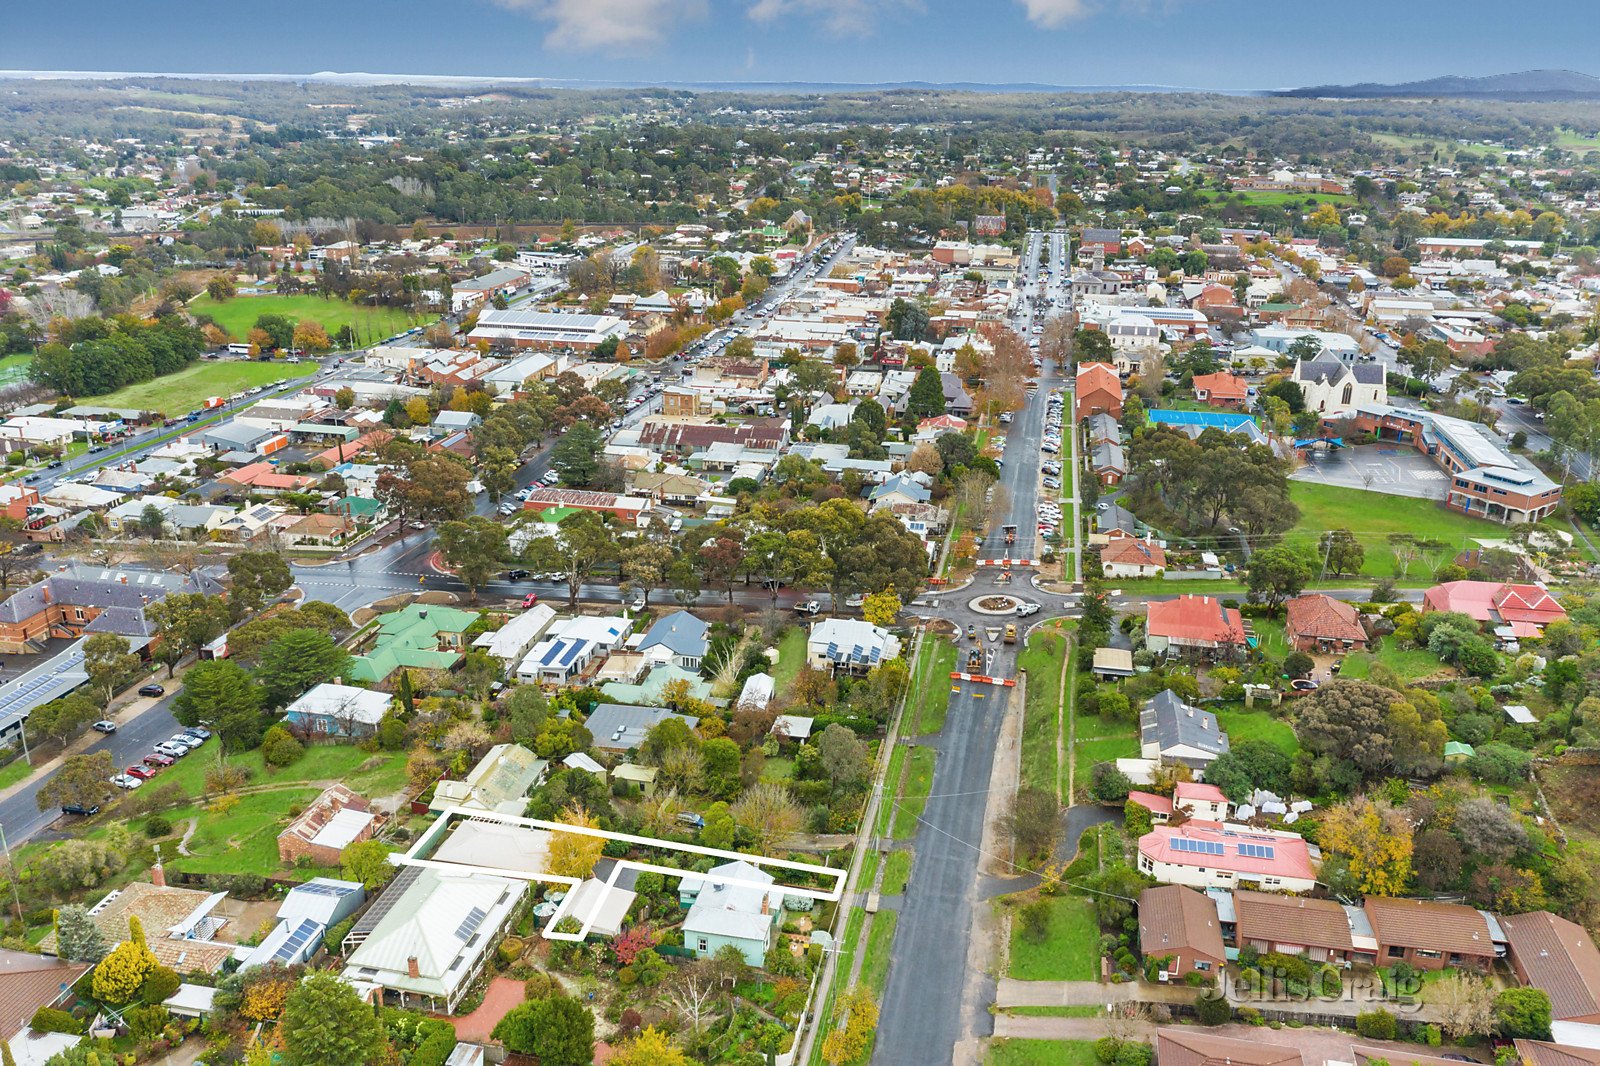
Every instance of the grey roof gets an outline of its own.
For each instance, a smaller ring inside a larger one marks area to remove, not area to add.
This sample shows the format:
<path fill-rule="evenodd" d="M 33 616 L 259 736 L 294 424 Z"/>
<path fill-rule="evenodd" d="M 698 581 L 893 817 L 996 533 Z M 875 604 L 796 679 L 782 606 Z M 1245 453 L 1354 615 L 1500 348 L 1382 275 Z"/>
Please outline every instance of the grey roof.
<path fill-rule="evenodd" d="M 1143 743 L 1155 743 L 1162 752 L 1178 746 L 1193 747 L 1217 756 L 1229 750 L 1229 741 L 1213 714 L 1187 704 L 1168 688 L 1158 693 L 1145 703 L 1141 716 L 1141 734 Z"/>
<path fill-rule="evenodd" d="M 21 590 L 0 604 L 0 621 L 18 623 L 36 615 L 50 603 L 124 609 L 140 611 L 146 603 L 163 598 L 167 593 L 194 591 L 216 596 L 224 590 L 219 583 L 201 572 L 189 577 L 159 571 L 137 570 L 109 570 L 97 567 L 75 566 L 47 577 Z"/>
<path fill-rule="evenodd" d="M 895 475 L 870 491 L 869 498 L 874 500 L 898 492 L 917 502 L 927 502 L 931 497 L 931 492 L 911 478 L 903 475 Z"/>
<path fill-rule="evenodd" d="M 1089 416 L 1086 421 L 1092 440 L 1106 440 L 1120 442 L 1122 438 L 1121 428 L 1117 420 L 1108 414 L 1101 412 Z"/>
<path fill-rule="evenodd" d="M 675 655 L 690 657 L 704 656 L 707 648 L 708 623 L 685 611 L 681 610 L 661 617 L 645 633 L 639 645 L 641 651 L 657 645 L 664 646 Z"/>
<path fill-rule="evenodd" d="M 230 450 L 242 450 L 251 448 L 258 443 L 277 435 L 278 431 L 273 429 L 231 421 L 207 429 L 201 435 L 201 439 L 210 446 Z"/>
<path fill-rule="evenodd" d="M 1095 470 L 1103 470 L 1126 471 L 1126 466 L 1122 446 L 1117 443 L 1104 441 L 1095 445 L 1092 455 L 1092 465 Z"/>
<path fill-rule="evenodd" d="M 641 744 L 649 730 L 668 717 L 680 718 L 691 730 L 697 726 L 699 719 L 659 708 L 633 705 L 598 704 L 584 724 L 594 738 L 596 746 L 604 748 L 632 750 Z"/>
<path fill-rule="evenodd" d="M 1386 379 L 1386 370 L 1381 364 L 1373 363 L 1358 363 L 1351 367 L 1351 371 L 1357 381 L 1363 384 L 1382 384 Z"/>
<path fill-rule="evenodd" d="M 1112 503 L 1103 511 L 1097 512 L 1097 529 L 1101 532 L 1108 532 L 1113 529 L 1120 530 L 1131 534 L 1137 532 L 1138 522 L 1136 516 L 1130 511 L 1116 503 Z"/>

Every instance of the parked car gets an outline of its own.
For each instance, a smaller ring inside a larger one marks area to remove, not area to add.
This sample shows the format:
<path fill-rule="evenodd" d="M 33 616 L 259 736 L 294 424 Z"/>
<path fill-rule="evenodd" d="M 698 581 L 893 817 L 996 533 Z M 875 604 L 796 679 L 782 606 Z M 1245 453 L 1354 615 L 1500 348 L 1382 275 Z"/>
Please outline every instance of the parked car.
<path fill-rule="evenodd" d="M 800 613 L 814 616 L 820 613 L 822 609 L 820 601 L 814 599 L 801 602 L 796 604 L 794 609 Z"/>
<path fill-rule="evenodd" d="M 172 766 L 175 762 L 175 758 L 160 752 L 148 755 L 142 760 L 144 764 L 155 769 L 160 769 Z"/>
<path fill-rule="evenodd" d="M 141 787 L 143 783 L 141 779 L 125 774 L 118 773 L 109 778 L 110 783 L 119 788 L 130 791 Z"/>
<path fill-rule="evenodd" d="M 558 472 L 550 470 L 543 476 L 542 481 L 549 486 L 554 486 L 560 483 L 561 478 Z"/>
<path fill-rule="evenodd" d="M 86 806 L 77 804 L 65 804 L 60 807 L 63 814 L 68 814 L 86 817 L 91 816 L 99 812 L 100 808 L 99 804 L 91 804 Z"/>
<path fill-rule="evenodd" d="M 137 694 L 142 697 L 149 697 L 154 698 L 163 696 L 166 693 L 163 685 L 156 683 L 151 683 L 140 687 Z"/>
<path fill-rule="evenodd" d="M 109 734 L 116 732 L 118 726 L 113 722 L 105 719 L 94 722 L 91 728 L 100 733 Z"/>
<path fill-rule="evenodd" d="M 202 741 L 209 739 L 213 735 L 210 730 L 200 726 L 193 726 L 183 730 L 184 734 L 196 737 Z"/>
<path fill-rule="evenodd" d="M 505 579 L 509 581 L 521 581 L 528 580 L 531 576 L 531 571 L 524 569 L 513 569 L 506 572 Z"/>
<path fill-rule="evenodd" d="M 181 758 L 189 753 L 190 749 L 188 745 L 166 741 L 155 744 L 155 751 L 159 754 L 174 759 Z"/>
<path fill-rule="evenodd" d="M 148 780 L 156 777 L 157 771 L 147 766 L 139 765 L 133 765 L 125 768 L 123 772 L 125 775 L 143 780 Z"/>

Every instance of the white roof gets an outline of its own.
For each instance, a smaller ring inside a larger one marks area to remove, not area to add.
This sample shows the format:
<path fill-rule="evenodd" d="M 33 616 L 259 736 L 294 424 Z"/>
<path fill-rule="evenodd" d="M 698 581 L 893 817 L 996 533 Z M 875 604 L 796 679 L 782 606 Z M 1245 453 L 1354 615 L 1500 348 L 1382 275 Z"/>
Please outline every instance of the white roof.
<path fill-rule="evenodd" d="M 392 698 L 388 693 L 334 683 L 324 683 L 318 685 L 294 701 L 286 710 L 303 715 L 326 715 L 374 726 L 379 723 L 391 704 Z"/>
<path fill-rule="evenodd" d="M 211 987 L 186 983 L 182 983 L 174 994 L 163 1001 L 163 1006 L 175 1011 L 210 1012 L 213 1008 L 213 1004 L 217 989 Z"/>
<path fill-rule="evenodd" d="M 375 816 L 371 812 L 357 810 L 349 806 L 338 811 L 320 830 L 312 840 L 312 844 L 341 850 L 350 843 L 354 842 L 373 821 Z"/>
<path fill-rule="evenodd" d="M 698 885 L 698 894 L 684 921 L 685 933 L 704 933 L 750 940 L 765 941 L 773 920 L 772 912 L 777 910 L 782 901 L 770 899 L 776 892 L 750 885 L 729 883 L 732 879 L 769 885 L 774 881 L 772 876 L 744 861 L 738 860 L 715 867 L 701 878 L 685 877 L 680 886 L 692 890 Z M 768 908 L 768 914 L 762 911 L 764 901 Z"/>
<path fill-rule="evenodd" d="M 590 923 L 590 932 L 606 936 L 614 936 L 619 933 L 628 912 L 636 898 L 636 892 L 616 887 L 608 888 L 605 883 L 589 877 L 571 891 L 564 902 L 564 917 L 570 916 L 582 923 Z"/>
<path fill-rule="evenodd" d="M 814 719 L 810 717 L 784 714 L 776 717 L 771 728 L 771 733 L 775 736 L 782 736 L 797 740 L 805 740 L 811 735 Z"/>
<path fill-rule="evenodd" d="M 519 659 L 547 630 L 555 619 L 556 611 L 547 604 L 540 603 L 509 621 L 498 630 L 480 634 L 474 642 L 474 647 L 486 650 L 489 655 L 504 661 Z"/>
<path fill-rule="evenodd" d="M 736 702 L 737 706 L 747 706 L 763 710 L 767 707 L 775 693 L 775 679 L 768 673 L 754 673 L 747 679 Z"/>
<path fill-rule="evenodd" d="M 1519 705 L 1507 705 L 1504 709 L 1508 718 L 1515 723 L 1522 724 L 1533 724 L 1537 722 L 1536 718 L 1527 706 Z"/>
<path fill-rule="evenodd" d="M 605 768 L 593 758 L 582 752 L 574 752 L 563 759 L 563 766 L 572 769 L 577 769 L 596 774 L 605 774 Z"/>

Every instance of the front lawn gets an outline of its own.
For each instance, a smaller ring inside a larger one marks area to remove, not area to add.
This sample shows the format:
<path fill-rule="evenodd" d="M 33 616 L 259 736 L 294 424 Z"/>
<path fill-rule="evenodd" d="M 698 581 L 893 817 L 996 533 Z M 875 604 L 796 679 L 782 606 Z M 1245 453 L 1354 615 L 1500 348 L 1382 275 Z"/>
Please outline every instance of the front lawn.
<path fill-rule="evenodd" d="M 1239 707 L 1230 709 L 1216 708 L 1215 713 L 1219 726 L 1227 735 L 1231 744 L 1237 745 L 1241 740 L 1259 740 L 1271 744 L 1286 754 L 1293 755 L 1299 746 L 1293 729 L 1287 721 L 1272 716 L 1270 712 L 1262 710 L 1247 710 Z"/>
<path fill-rule="evenodd" d="M 1096 763 L 1111 761 L 1120 758 L 1138 758 L 1140 753 L 1137 723 L 1116 721 L 1100 716 L 1077 715 L 1074 721 L 1076 748 L 1074 755 L 1074 774 L 1078 789 L 1086 787 L 1091 779 L 1092 768 Z"/>
<path fill-rule="evenodd" d="M 1410 498 L 1344 487 L 1290 480 L 1290 496 L 1301 512 L 1298 523 L 1285 535 L 1284 543 L 1320 557 L 1317 543 L 1324 530 L 1349 529 L 1366 550 L 1362 575 L 1403 579 L 1387 538 L 1392 534 L 1410 534 L 1421 540 L 1436 540 L 1448 546 L 1448 552 L 1438 563 L 1448 562 L 1457 552 L 1474 546 L 1476 538 L 1498 538 L 1504 536 L 1504 527 L 1485 519 L 1472 518 L 1446 509 L 1436 501 Z M 1410 563 L 1404 578 L 1409 582 L 1426 582 L 1434 567 L 1425 556 Z"/>
<path fill-rule="evenodd" d="M 1091 981 L 1097 977 L 1099 956 L 1099 930 L 1093 904 L 1086 899 L 1076 896 L 1043 897 L 1050 909 L 1050 918 L 1045 939 L 1037 942 L 1024 937 L 1020 920 L 1013 920 L 1010 942 L 1008 977 L 1023 980 Z"/>
<path fill-rule="evenodd" d="M 806 659 L 806 631 L 804 627 L 795 626 L 785 630 L 778 644 L 778 660 L 771 670 L 774 681 L 775 691 L 782 693 L 788 690 L 797 676 Z"/>
<path fill-rule="evenodd" d="M 225 755 L 227 765 L 245 768 L 251 774 L 246 788 L 277 785 L 344 783 L 354 790 L 368 796 L 377 796 L 400 791 L 407 783 L 404 753 L 371 753 L 353 745 L 339 744 L 309 745 L 299 760 L 284 768 L 266 768 L 259 749 L 238 755 Z M 205 794 L 204 779 L 207 771 L 216 767 L 218 759 L 217 738 L 213 737 L 204 746 L 161 773 L 150 785 L 157 786 L 173 782 L 183 785 L 192 797 L 201 797 Z"/>
<path fill-rule="evenodd" d="M 281 314 L 297 323 L 309 320 L 320 324 L 331 337 L 345 325 L 351 326 L 359 343 L 365 345 L 376 343 L 430 319 L 414 315 L 400 308 L 356 306 L 345 300 L 314 295 L 289 295 L 268 294 L 259 296 L 241 296 L 219 303 L 207 295 L 201 295 L 189 303 L 188 310 L 195 315 L 207 315 L 242 344 L 260 316 L 267 314 Z"/>
<path fill-rule="evenodd" d="M 225 361 L 202 361 L 172 374 L 127 386 L 114 392 L 93 398 L 94 405 L 123 409 L 158 411 L 170 417 L 187 414 L 200 409 L 206 399 L 215 396 L 227 397 L 251 387 L 267 385 L 279 379 L 293 379 L 307 376 L 317 371 L 317 363 L 309 361 L 295 364 L 280 361 L 266 362 L 229 360 Z"/>

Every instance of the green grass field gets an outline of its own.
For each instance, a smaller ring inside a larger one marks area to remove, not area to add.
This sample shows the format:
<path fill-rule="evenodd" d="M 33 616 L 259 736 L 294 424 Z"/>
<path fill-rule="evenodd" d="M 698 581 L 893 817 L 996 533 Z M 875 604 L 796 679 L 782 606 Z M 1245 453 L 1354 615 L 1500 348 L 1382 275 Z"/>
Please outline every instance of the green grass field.
<path fill-rule="evenodd" d="M 880 893 L 886 896 L 903 894 L 910 877 L 912 865 L 912 853 L 906 850 L 890 851 L 885 861 Z"/>
<path fill-rule="evenodd" d="M 872 990 L 874 998 L 880 998 L 886 984 L 893 938 L 897 925 L 898 911 L 884 910 L 873 915 L 867 937 L 859 983 Z"/>
<path fill-rule="evenodd" d="M 1345 678 L 1368 679 L 1373 662 L 1383 663 L 1396 672 L 1401 680 L 1413 680 L 1441 673 L 1454 673 L 1453 669 L 1446 667 L 1426 648 L 1400 649 L 1392 638 L 1383 638 L 1376 652 L 1353 652 L 1344 658 L 1340 676 Z"/>
<path fill-rule="evenodd" d="M 1099 953 L 1099 931 L 1093 904 L 1079 896 L 1044 897 L 1050 909 L 1050 918 L 1045 939 L 1035 942 L 1022 934 L 1022 922 L 1013 920 L 1011 935 L 1008 976 L 1021 980 L 1048 980 L 1091 981 L 1097 976 Z"/>
<path fill-rule="evenodd" d="M 1207 198 L 1214 202 L 1242 200 L 1247 206 L 1277 206 L 1331 203 L 1338 205 L 1355 204 L 1355 197 L 1345 194 L 1318 193 L 1274 190 L 1237 190 L 1233 193 L 1207 192 Z"/>
<path fill-rule="evenodd" d="M 1094 1041 L 1062 1041 L 1015 1039 L 991 1040 L 985 1059 L 985 1066 L 1096 1066 L 1097 1060 Z"/>
<path fill-rule="evenodd" d="M 1117 722 L 1103 717 L 1080 715 L 1075 718 L 1074 727 L 1076 743 L 1074 772 L 1077 786 L 1080 790 L 1089 784 L 1093 767 L 1096 763 L 1123 758 L 1137 758 L 1140 752 L 1137 722 Z"/>
<path fill-rule="evenodd" d="M 947 713 L 953 684 L 948 675 L 956 669 L 958 650 L 952 642 L 942 637 L 934 637 L 931 646 L 925 643 L 919 655 L 915 679 L 918 686 L 918 705 L 913 732 L 919 735 L 941 732 Z"/>
<path fill-rule="evenodd" d="M 893 822 L 893 838 L 906 841 L 915 835 L 930 792 L 934 773 L 935 753 L 932 748 L 919 746 L 912 748 L 906 762 L 904 773 L 903 794 L 895 811 Z"/>
<path fill-rule="evenodd" d="M 0 387 L 19 384 L 26 379 L 28 370 L 33 360 L 33 355 L 11 355 L 0 359 Z"/>
<path fill-rule="evenodd" d="M 783 692 L 792 684 L 804 663 L 806 655 L 806 632 L 804 628 L 796 626 L 785 630 L 777 645 L 779 657 L 771 672 L 773 676 L 776 691 Z"/>
<path fill-rule="evenodd" d="M 1215 712 L 1219 726 L 1227 733 L 1231 745 L 1243 740 L 1261 740 L 1278 748 L 1287 754 L 1293 755 L 1298 748 L 1297 738 L 1289 723 L 1281 719 L 1272 717 L 1267 711 L 1217 708 Z"/>
<path fill-rule="evenodd" d="M 32 774 L 34 768 L 24 759 L 19 757 L 15 759 L 0 770 L 0 789 L 8 788 L 24 780 Z"/>
<path fill-rule="evenodd" d="M 908 749 L 897 745 L 890 753 L 884 780 L 883 795 L 877 814 L 877 830 L 880 835 L 888 833 L 896 809 L 893 801 L 897 793 Z"/>
<path fill-rule="evenodd" d="M 297 322 L 310 320 L 321 324 L 330 336 L 345 325 L 351 326 L 361 344 L 375 343 L 427 320 L 400 309 L 381 307 L 374 308 L 360 307 L 338 299 L 327 299 L 314 295 L 270 295 L 242 296 L 219 303 L 202 294 L 187 306 L 191 314 L 208 316 L 241 343 L 262 314 L 281 314 Z"/>
<path fill-rule="evenodd" d="M 186 414 L 199 408 L 211 396 L 228 396 L 250 387 L 269 384 L 280 379 L 293 379 L 308 376 L 316 371 L 318 365 L 312 361 L 294 364 L 278 361 L 264 362 L 230 360 L 198 363 L 176 373 L 126 387 L 92 400 L 96 406 L 159 411 L 169 417 Z"/>
<path fill-rule="evenodd" d="M 1497 539 L 1504 536 L 1504 527 L 1488 520 L 1472 518 L 1447 510 L 1435 501 L 1413 499 L 1336 486 L 1290 481 L 1290 496 L 1302 513 L 1295 527 L 1285 535 L 1284 544 L 1315 555 L 1322 532 L 1334 529 L 1349 529 L 1366 550 L 1362 575 L 1400 579 L 1401 573 L 1388 540 L 1390 534 L 1410 534 L 1424 540 L 1437 540 L 1449 546 L 1449 557 L 1473 544 L 1476 538 Z M 1434 568 L 1426 554 L 1412 562 L 1405 576 L 1413 581 L 1425 578 Z"/>
<path fill-rule="evenodd" d="M 1022 741 L 1021 773 L 1023 785 L 1053 793 L 1059 792 L 1058 744 L 1061 731 L 1061 668 L 1069 643 L 1064 635 L 1042 631 L 1034 634 L 1017 662 L 1026 675 L 1027 688 Z"/>

